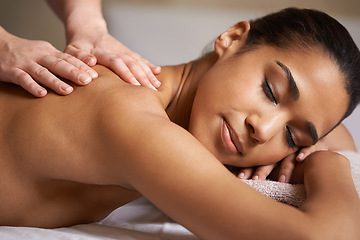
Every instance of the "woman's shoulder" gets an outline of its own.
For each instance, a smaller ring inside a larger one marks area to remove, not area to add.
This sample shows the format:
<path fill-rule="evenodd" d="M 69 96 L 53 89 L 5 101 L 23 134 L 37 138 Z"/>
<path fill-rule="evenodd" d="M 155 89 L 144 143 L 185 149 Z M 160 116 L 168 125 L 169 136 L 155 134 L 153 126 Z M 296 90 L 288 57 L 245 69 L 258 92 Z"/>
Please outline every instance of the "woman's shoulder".
<path fill-rule="evenodd" d="M 158 91 L 141 86 L 132 85 L 125 82 L 117 75 L 109 69 L 99 65 L 98 65 L 93 68 L 99 73 L 99 77 L 86 87 L 81 87 L 80 91 L 84 91 L 86 95 L 91 95 L 93 99 L 96 99 L 96 104 L 102 112 L 113 115 L 117 119 L 131 118 L 134 115 L 138 117 L 145 112 L 149 112 L 161 114 L 165 114 L 166 104 L 166 89 L 161 89 Z M 75 89 L 74 94 L 77 89 Z"/>
<path fill-rule="evenodd" d="M 159 79 L 163 82 L 162 83 L 161 87 L 157 90 L 150 89 L 142 86 L 138 86 L 129 84 L 125 82 L 115 73 L 108 68 L 97 64 L 94 68 L 98 73 L 99 77 L 92 82 L 91 85 L 87 86 L 93 89 L 89 91 L 94 91 L 95 95 L 99 94 L 103 97 L 111 101 L 109 102 L 115 101 L 119 103 L 124 107 L 134 109 L 140 108 L 145 104 L 147 109 L 152 109 L 152 107 L 161 107 L 164 111 L 172 99 L 174 92 L 173 88 L 174 88 L 170 77 L 163 77 Z"/>

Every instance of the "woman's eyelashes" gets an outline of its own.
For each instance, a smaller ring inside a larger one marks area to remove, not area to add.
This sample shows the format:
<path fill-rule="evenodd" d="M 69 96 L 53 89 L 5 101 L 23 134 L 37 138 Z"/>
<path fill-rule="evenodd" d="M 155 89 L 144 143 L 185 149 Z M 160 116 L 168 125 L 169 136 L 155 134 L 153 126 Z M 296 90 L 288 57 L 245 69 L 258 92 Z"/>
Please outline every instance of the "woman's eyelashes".
<path fill-rule="evenodd" d="M 267 77 L 265 77 L 265 80 L 262 85 L 263 90 L 268 99 L 276 105 L 278 104 L 278 103 L 269 84 Z"/>
<path fill-rule="evenodd" d="M 286 138 L 288 145 L 291 149 L 295 149 L 297 146 L 295 142 L 292 134 L 288 126 L 286 126 Z"/>

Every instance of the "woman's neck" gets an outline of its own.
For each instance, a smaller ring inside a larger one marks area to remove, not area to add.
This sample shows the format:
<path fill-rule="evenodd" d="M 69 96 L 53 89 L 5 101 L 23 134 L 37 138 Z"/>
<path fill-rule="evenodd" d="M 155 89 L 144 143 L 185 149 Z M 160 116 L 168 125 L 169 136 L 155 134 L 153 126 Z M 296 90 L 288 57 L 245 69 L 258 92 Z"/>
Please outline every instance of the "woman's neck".
<path fill-rule="evenodd" d="M 167 73 L 168 69 L 170 74 L 165 74 L 166 81 L 172 81 L 174 87 L 172 99 L 168 106 L 166 110 L 170 120 L 181 126 L 186 129 L 188 129 L 189 120 L 191 112 L 193 101 L 194 101 L 199 82 L 200 82 L 204 74 L 213 66 L 217 59 L 217 55 L 214 53 L 210 53 L 197 60 L 185 64 L 174 66 L 165 67 Z"/>

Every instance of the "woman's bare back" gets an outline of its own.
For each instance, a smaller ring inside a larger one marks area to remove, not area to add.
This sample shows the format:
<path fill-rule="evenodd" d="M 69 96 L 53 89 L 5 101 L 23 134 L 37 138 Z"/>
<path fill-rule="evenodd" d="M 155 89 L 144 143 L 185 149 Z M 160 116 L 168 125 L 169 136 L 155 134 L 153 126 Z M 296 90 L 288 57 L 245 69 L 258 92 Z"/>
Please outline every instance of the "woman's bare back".
<path fill-rule="evenodd" d="M 2 179 L 0 183 L 1 212 L 0 225 L 11 225 L 53 227 L 70 225 L 82 222 L 90 222 L 102 219 L 114 209 L 139 197 L 139 193 L 122 184 L 120 172 L 118 178 L 118 186 L 110 186 L 102 177 L 105 173 L 97 166 L 108 157 L 101 136 L 102 112 L 112 100 L 112 94 L 116 94 L 125 84 L 111 72 L 101 68 L 102 75 L 89 86 L 85 87 L 78 87 L 74 93 L 66 97 L 50 94 L 43 99 L 34 98 L 19 87 L 7 84 L 0 85 L 0 100 L 2 112 L 0 126 L 2 134 L 0 138 L 0 175 Z"/>

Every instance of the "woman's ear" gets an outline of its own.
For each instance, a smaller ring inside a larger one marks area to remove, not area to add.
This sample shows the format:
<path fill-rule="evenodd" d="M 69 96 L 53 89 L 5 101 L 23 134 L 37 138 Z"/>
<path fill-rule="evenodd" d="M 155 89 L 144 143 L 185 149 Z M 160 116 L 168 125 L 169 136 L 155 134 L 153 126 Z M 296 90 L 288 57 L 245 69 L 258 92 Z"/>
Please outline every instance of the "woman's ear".
<path fill-rule="evenodd" d="M 230 49 L 235 49 L 237 52 L 240 47 L 241 47 L 245 45 L 248 33 L 250 29 L 250 23 L 246 21 L 242 21 L 237 23 L 229 28 L 227 31 L 223 33 L 216 39 L 214 49 L 215 47 L 215 51 L 219 57 L 221 56 Z"/>

